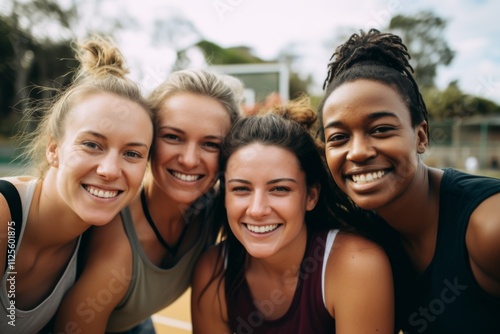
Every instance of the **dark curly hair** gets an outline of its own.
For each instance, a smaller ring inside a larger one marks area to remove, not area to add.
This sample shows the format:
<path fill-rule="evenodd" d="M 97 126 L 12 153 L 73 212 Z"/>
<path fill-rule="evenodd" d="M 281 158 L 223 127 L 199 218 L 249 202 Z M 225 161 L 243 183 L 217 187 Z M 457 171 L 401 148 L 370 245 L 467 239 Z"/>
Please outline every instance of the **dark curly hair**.
<path fill-rule="evenodd" d="M 423 121 L 427 121 L 427 136 L 429 137 L 428 111 L 413 75 L 413 69 L 409 63 L 410 55 L 406 46 L 399 36 L 389 33 L 382 33 L 374 28 L 367 32 L 362 31 L 358 34 L 354 34 L 343 44 L 337 47 L 328 64 L 328 72 L 323 87 L 325 94 L 318 108 L 318 112 L 320 123 L 319 133 L 320 139 L 325 140 L 322 125 L 323 108 L 326 100 L 335 89 L 344 83 L 361 79 L 374 80 L 389 85 L 397 90 L 411 113 L 412 126 L 415 127 Z"/>

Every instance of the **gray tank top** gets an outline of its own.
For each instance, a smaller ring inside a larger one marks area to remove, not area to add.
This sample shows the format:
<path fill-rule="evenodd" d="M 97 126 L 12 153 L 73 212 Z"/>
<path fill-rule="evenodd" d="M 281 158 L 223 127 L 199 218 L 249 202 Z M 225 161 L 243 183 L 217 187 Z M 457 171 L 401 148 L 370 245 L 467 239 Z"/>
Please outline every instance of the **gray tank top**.
<path fill-rule="evenodd" d="M 14 274 L 7 271 L 2 276 L 0 298 L 1 302 L 0 315 L 0 333 L 37 333 L 48 323 L 55 314 L 64 295 L 67 291 L 74 283 L 76 276 L 77 253 L 80 242 L 79 239 L 75 250 L 62 276 L 54 289 L 49 296 L 34 308 L 29 310 L 13 309 L 9 308 L 12 302 L 15 302 L 15 296 L 12 296 L 12 292 L 15 288 L 11 289 L 11 282 L 15 282 Z M 16 250 L 16 254 L 20 247 L 27 222 L 27 218 L 32 201 L 34 192 L 38 179 L 34 179 L 28 183 L 17 185 L 18 192 L 21 198 L 23 213 L 22 217 L 23 221 Z"/>
<path fill-rule="evenodd" d="M 173 267 L 166 269 L 160 268 L 151 262 L 143 250 L 136 234 L 128 206 L 121 213 L 122 220 L 132 249 L 133 265 L 133 272 L 132 277 L 121 277 L 125 280 L 131 280 L 129 288 L 124 298 L 111 314 L 109 318 L 106 332 L 123 332 L 130 329 L 169 305 L 177 299 L 187 290 L 190 285 L 194 267 L 198 259 L 207 248 L 216 242 L 212 232 L 213 219 L 210 218 L 210 210 L 206 210 L 198 217 L 201 228 L 198 240 L 192 248 L 181 257 Z"/>

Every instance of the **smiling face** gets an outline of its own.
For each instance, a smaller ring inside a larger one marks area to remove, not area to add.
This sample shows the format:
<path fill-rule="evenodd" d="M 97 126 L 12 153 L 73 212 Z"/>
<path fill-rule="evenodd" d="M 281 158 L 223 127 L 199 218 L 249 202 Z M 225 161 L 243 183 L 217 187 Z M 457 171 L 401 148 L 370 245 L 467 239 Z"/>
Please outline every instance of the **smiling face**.
<path fill-rule="evenodd" d="M 64 123 L 64 137 L 59 141 L 51 140 L 45 153 L 51 166 L 46 174 L 47 184 L 55 186 L 61 200 L 67 205 L 85 222 L 92 225 L 101 225 L 107 223 L 123 208 L 129 203 L 140 187 L 147 164 L 148 153 L 152 142 L 153 130 L 152 120 L 145 109 L 136 103 L 109 93 L 84 95 L 69 112 Z"/>
<path fill-rule="evenodd" d="M 218 161 L 221 143 L 230 128 L 230 115 L 219 101 L 209 97 L 187 93 L 179 93 L 171 97 L 167 98 L 159 112 L 157 127 L 157 136 L 151 164 L 152 172 L 156 183 L 169 198 L 178 203 L 189 205 L 212 187 L 218 175 Z"/>
<path fill-rule="evenodd" d="M 328 165 L 335 182 L 357 205 L 366 210 L 382 210 L 400 197 L 411 192 L 413 183 L 419 162 L 418 153 L 424 153 L 427 144 L 426 127 L 425 121 L 413 129 L 409 110 L 396 90 L 387 85 L 375 81 L 365 80 L 358 80 L 343 84 L 332 92 L 325 102 L 323 113 L 323 124 L 325 135 L 325 152 Z"/>
<path fill-rule="evenodd" d="M 277 253 L 286 254 L 290 250 L 297 247 L 297 242 L 305 242 L 306 234 L 305 213 L 315 207 L 319 193 L 317 187 L 307 188 L 305 176 L 295 155 L 289 151 L 279 147 L 254 143 L 239 149 L 229 157 L 225 174 L 225 204 L 230 228 L 236 237 L 243 245 L 251 256 L 261 258 L 270 257 Z"/>

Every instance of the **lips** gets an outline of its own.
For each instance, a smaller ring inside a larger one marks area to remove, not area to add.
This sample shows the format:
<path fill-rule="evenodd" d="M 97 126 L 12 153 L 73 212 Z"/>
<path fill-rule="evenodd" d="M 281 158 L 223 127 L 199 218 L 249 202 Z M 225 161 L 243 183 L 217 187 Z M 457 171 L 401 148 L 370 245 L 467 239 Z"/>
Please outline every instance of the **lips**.
<path fill-rule="evenodd" d="M 170 171 L 171 175 L 172 175 L 177 179 L 187 182 L 193 182 L 198 180 L 202 178 L 205 175 L 199 174 L 186 174 L 174 171 Z"/>
<path fill-rule="evenodd" d="M 377 180 L 381 178 L 386 174 L 385 170 L 378 170 L 380 171 L 375 171 L 367 173 L 351 175 L 351 177 L 350 177 L 354 183 L 359 184 L 364 184 L 372 182 Z"/>
<path fill-rule="evenodd" d="M 106 198 L 104 199 L 112 198 L 116 197 L 121 192 L 117 190 L 106 190 L 92 186 L 86 185 L 85 184 L 84 189 L 92 195 L 101 198 Z"/>

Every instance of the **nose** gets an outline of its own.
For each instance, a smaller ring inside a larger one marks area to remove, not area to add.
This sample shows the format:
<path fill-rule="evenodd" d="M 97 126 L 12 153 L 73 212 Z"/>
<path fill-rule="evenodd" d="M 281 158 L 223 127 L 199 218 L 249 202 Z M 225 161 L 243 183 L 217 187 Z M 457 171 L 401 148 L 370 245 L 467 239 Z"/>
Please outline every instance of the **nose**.
<path fill-rule="evenodd" d="M 183 150 L 182 149 L 180 153 L 178 159 L 180 163 L 188 169 L 194 168 L 198 165 L 200 160 L 199 157 L 199 153 L 197 145 L 193 143 L 194 144 L 189 144 L 185 146 Z"/>
<path fill-rule="evenodd" d="M 122 167 L 121 167 L 119 154 L 112 152 L 108 152 L 99 163 L 97 170 L 97 174 L 103 178 L 107 180 L 113 180 L 119 178 L 122 174 Z"/>
<path fill-rule="evenodd" d="M 367 160 L 376 156 L 376 151 L 371 140 L 362 134 L 358 136 L 352 136 L 351 140 L 348 153 L 346 158 L 350 161 L 357 162 L 362 162 Z"/>
<path fill-rule="evenodd" d="M 257 191 L 251 196 L 247 211 L 248 216 L 256 220 L 261 219 L 271 213 L 271 208 L 269 204 L 267 196 L 262 192 Z"/>

